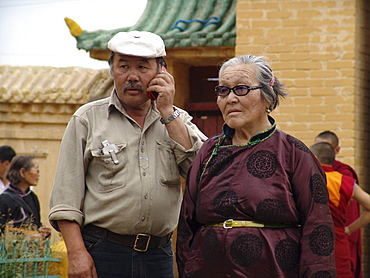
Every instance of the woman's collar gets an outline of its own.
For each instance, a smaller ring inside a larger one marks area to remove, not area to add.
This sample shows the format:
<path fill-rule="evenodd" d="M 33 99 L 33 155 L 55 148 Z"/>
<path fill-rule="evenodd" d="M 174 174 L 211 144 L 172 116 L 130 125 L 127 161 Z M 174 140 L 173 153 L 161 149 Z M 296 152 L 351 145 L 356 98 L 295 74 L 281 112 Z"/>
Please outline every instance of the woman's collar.
<path fill-rule="evenodd" d="M 19 188 L 18 187 L 13 185 L 14 184 L 10 184 L 9 187 L 10 190 L 14 192 L 18 195 L 22 197 L 24 197 L 30 194 L 31 192 L 30 188 L 28 188 L 26 192 L 24 192 Z"/>
<path fill-rule="evenodd" d="M 266 130 L 256 134 L 253 136 L 251 138 L 248 144 L 249 145 L 253 145 L 258 143 L 266 139 L 271 136 L 276 129 L 276 123 L 274 119 L 270 116 L 268 114 L 268 119 L 271 124 L 271 127 Z M 235 133 L 235 129 L 231 128 L 225 123 L 224 123 L 222 128 L 223 130 L 223 132 L 226 138 L 231 138 Z"/>

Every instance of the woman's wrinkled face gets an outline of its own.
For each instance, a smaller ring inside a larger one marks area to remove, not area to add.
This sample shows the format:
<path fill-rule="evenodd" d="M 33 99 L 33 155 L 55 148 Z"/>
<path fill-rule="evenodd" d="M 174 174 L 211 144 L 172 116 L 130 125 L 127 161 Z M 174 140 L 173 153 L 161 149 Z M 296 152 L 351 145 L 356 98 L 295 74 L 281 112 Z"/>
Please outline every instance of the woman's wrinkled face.
<path fill-rule="evenodd" d="M 24 181 L 28 183 L 31 186 L 35 186 L 38 184 L 39 180 L 40 173 L 39 172 L 39 167 L 38 163 L 34 158 L 32 161 L 33 167 L 29 170 L 24 171 Z"/>
<path fill-rule="evenodd" d="M 237 130 L 247 128 L 252 128 L 265 122 L 267 115 L 266 110 L 268 107 L 268 103 L 263 96 L 260 89 L 252 90 L 246 95 L 242 96 L 236 96 L 232 90 L 227 96 L 217 96 L 217 102 L 218 106 L 223 116 L 225 122 L 228 126 Z M 238 85 L 256 86 L 260 85 L 256 77 L 256 67 L 253 65 L 237 65 L 233 66 L 230 66 L 226 68 L 220 77 L 219 84 L 221 86 L 225 86 L 232 88 Z"/>

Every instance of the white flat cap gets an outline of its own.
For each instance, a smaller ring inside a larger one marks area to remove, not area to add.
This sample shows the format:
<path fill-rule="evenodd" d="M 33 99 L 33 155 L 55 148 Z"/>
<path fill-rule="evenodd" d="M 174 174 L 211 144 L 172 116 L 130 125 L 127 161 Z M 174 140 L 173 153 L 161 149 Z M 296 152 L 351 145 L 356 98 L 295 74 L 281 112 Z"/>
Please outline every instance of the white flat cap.
<path fill-rule="evenodd" d="M 164 42 L 161 37 L 153 33 L 145 31 L 131 31 L 129 32 L 120 32 L 113 36 L 108 42 L 108 47 L 111 51 L 122 54 L 127 55 L 143 57 L 148 58 L 154 58 L 167 56 L 166 55 Z"/>

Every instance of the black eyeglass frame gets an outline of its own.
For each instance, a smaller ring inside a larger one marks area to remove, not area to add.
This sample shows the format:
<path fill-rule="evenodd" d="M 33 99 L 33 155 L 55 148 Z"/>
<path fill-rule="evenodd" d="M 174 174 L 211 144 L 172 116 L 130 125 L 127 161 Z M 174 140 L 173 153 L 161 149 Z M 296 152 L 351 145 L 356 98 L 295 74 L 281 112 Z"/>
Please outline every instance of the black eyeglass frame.
<path fill-rule="evenodd" d="M 238 96 L 242 96 L 246 95 L 252 90 L 260 89 L 263 87 L 261 86 L 252 86 L 242 85 L 238 85 L 231 88 L 230 88 L 226 86 L 216 86 L 215 89 L 215 93 L 217 96 L 221 96 L 221 97 L 229 95 L 232 90 L 234 94 Z M 241 87 L 248 90 L 243 94 L 238 94 L 235 89 L 237 89 Z M 220 88 L 228 89 L 228 93 L 226 94 L 220 94 L 219 91 Z"/>

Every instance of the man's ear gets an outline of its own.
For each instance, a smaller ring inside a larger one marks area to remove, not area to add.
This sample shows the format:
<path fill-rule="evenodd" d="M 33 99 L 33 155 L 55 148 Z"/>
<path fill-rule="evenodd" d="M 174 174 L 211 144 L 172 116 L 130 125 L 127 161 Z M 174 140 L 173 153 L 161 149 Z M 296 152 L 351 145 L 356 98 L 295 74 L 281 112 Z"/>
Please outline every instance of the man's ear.
<path fill-rule="evenodd" d="M 337 155 L 338 154 L 340 150 L 340 146 L 336 146 L 338 147 L 334 148 L 335 154 Z"/>

